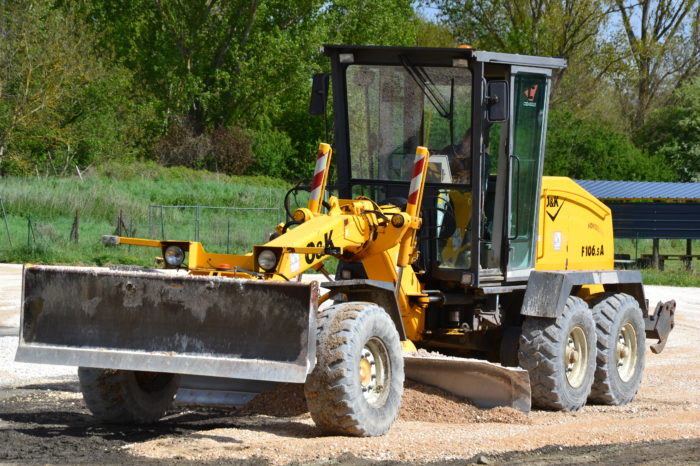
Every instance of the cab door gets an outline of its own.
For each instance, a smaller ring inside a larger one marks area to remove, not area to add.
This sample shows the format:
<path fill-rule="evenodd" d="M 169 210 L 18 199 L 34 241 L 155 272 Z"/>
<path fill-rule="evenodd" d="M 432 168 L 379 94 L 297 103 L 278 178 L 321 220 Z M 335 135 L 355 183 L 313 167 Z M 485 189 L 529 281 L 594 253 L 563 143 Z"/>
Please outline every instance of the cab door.
<path fill-rule="evenodd" d="M 508 259 L 506 281 L 526 280 L 534 266 L 537 229 L 537 219 L 544 155 L 549 90 L 551 71 L 542 69 L 525 67 L 513 67 L 511 73 L 511 82 L 513 110 L 510 122 L 510 140 L 508 158 L 509 176 L 507 202 L 506 254 Z"/>

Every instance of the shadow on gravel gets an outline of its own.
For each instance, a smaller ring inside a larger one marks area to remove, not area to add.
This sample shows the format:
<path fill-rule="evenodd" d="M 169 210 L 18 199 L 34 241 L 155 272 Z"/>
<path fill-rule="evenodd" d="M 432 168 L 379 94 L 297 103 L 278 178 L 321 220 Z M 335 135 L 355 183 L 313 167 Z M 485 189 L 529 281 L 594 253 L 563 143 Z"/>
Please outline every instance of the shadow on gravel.
<path fill-rule="evenodd" d="M 126 442 L 141 442 L 164 436 L 185 434 L 194 431 L 236 427 L 236 419 L 231 417 L 221 418 L 221 420 L 214 419 L 208 414 L 186 414 L 170 421 L 163 421 L 151 424 L 134 425 L 100 424 L 88 413 L 77 413 L 73 411 L 56 411 L 14 412 L 0 412 L 0 420 L 18 425 L 15 431 L 28 436 L 43 438 L 52 438 L 57 436 L 82 438 L 89 437 L 99 437 L 107 441 L 118 440 Z M 19 425 L 29 425 L 29 427 L 19 427 Z"/>
<path fill-rule="evenodd" d="M 129 444 L 170 436 L 178 436 L 196 431 L 235 427 L 239 423 L 231 411 L 212 409 L 175 411 L 158 423 L 146 425 L 101 425 L 91 416 L 81 400 L 74 395 L 77 391 L 77 384 L 68 382 L 31 385 L 14 390 L 12 395 L 0 401 L 0 463 L 11 462 L 54 463 L 100 463 L 123 464 L 130 463 L 171 464 L 172 461 L 143 461 L 128 454 L 123 447 Z M 256 461 L 241 461 L 234 464 L 262 464 L 260 458 Z"/>
<path fill-rule="evenodd" d="M 52 383 L 50 382 L 37 384 L 25 385 L 16 388 L 16 390 L 46 390 L 67 392 L 76 393 L 80 392 L 79 382 L 75 381 L 70 382 L 58 382 Z"/>

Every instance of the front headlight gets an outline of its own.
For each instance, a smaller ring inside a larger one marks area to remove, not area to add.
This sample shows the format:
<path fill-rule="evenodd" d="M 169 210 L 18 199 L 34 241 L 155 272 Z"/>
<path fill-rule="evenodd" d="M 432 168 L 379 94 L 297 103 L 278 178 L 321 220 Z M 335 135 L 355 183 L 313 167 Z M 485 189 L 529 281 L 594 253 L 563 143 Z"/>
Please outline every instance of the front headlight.
<path fill-rule="evenodd" d="M 260 268 L 266 271 L 273 271 L 277 264 L 277 257 L 275 253 L 271 250 L 262 250 L 258 255 L 257 261 Z"/>
<path fill-rule="evenodd" d="M 183 250 L 178 246 L 172 246 L 167 247 L 164 254 L 164 258 L 168 265 L 175 267 L 181 265 L 185 258 L 185 254 Z"/>

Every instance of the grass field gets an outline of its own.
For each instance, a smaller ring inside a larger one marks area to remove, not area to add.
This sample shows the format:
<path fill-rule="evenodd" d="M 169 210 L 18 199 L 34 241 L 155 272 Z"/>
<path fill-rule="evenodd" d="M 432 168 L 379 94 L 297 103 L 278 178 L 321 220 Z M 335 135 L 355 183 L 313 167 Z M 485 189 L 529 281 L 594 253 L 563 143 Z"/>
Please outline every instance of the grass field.
<path fill-rule="evenodd" d="M 233 177 L 182 168 L 166 168 L 147 162 L 127 165 L 108 165 L 84 174 L 82 178 L 3 178 L 0 182 L 0 195 L 6 208 L 12 247 L 0 216 L 0 262 L 62 264 L 125 264 L 150 266 L 160 252 L 151 248 L 102 245 L 101 236 L 115 234 L 120 213 L 123 221 L 122 235 L 129 236 L 186 240 L 199 239 L 208 251 L 239 253 L 249 251 L 252 245 L 263 243 L 279 222 L 284 220 L 283 196 L 291 185 L 286 181 L 263 177 Z M 700 286 L 700 275 L 695 271 L 685 271 L 681 261 L 666 261 L 666 271 L 643 270 L 644 283 L 674 286 Z M 652 253 L 652 239 L 616 239 L 614 252 L 628 254 L 633 258 Z M 686 240 L 660 240 L 661 254 L 685 254 Z M 148 208 L 152 205 L 207 206 L 217 207 L 264 208 L 268 210 L 244 210 L 200 209 L 198 221 L 195 208 Z M 79 215 L 79 244 L 68 241 L 76 211 Z M 693 242 L 694 253 L 700 252 L 700 244 Z M 700 270 L 700 261 L 694 261 L 693 267 Z M 306 200 L 299 198 L 299 204 L 305 204 Z"/>
<path fill-rule="evenodd" d="M 669 286 L 687 286 L 700 287 L 700 260 L 693 261 L 691 271 L 686 271 L 684 263 L 677 260 L 665 261 L 665 270 L 646 269 L 642 270 L 643 279 L 644 283 L 649 284 Z M 652 254 L 652 239 L 615 239 L 615 254 L 629 254 L 632 259 L 636 259 L 643 254 Z M 660 254 L 686 254 L 686 240 L 676 239 L 660 239 Z M 700 241 L 694 239 L 691 244 L 694 255 L 700 253 Z"/>
<path fill-rule="evenodd" d="M 159 252 L 150 248 L 134 247 L 106 247 L 101 242 L 101 236 L 115 234 L 121 213 L 123 223 L 122 234 L 143 237 L 160 237 L 164 233 L 166 238 L 189 240 L 198 236 L 207 248 L 215 252 L 244 252 L 254 244 L 262 243 L 279 221 L 284 220 L 283 197 L 290 185 L 284 181 L 262 177 L 232 177 L 181 168 L 166 168 L 150 163 L 139 163 L 123 167 L 106 166 L 77 178 L 4 178 L 0 183 L 0 194 L 6 211 L 12 247 L 7 236 L 4 223 L 0 223 L 0 262 L 20 262 L 100 265 L 118 263 L 149 266 Z M 195 208 L 180 208 L 148 209 L 152 205 L 207 206 L 244 208 L 261 207 L 269 210 L 241 211 L 201 208 L 198 222 Z M 69 237 L 76 212 L 79 216 L 79 244 L 70 242 Z"/>

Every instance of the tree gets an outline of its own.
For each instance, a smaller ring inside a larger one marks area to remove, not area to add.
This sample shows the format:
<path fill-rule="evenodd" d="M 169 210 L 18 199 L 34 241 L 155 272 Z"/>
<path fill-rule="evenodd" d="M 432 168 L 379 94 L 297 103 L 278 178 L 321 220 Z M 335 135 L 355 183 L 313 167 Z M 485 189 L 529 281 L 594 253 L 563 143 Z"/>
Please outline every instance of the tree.
<path fill-rule="evenodd" d="M 700 182 L 700 76 L 696 78 L 674 92 L 672 104 L 658 109 L 652 112 L 647 123 L 636 133 L 636 140 L 645 150 L 664 159 L 665 163 L 675 171 L 678 181 L 691 182 Z"/>
<path fill-rule="evenodd" d="M 567 176 L 580 179 L 628 180 L 643 181 L 674 181 L 675 175 L 661 157 L 647 154 L 633 145 L 628 136 L 611 128 L 606 122 L 596 118 L 578 118 L 568 109 L 554 109 L 550 112 L 544 172 L 548 175 Z"/>
<path fill-rule="evenodd" d="M 599 30 L 604 25 L 608 11 L 604 0 L 438 0 L 431 2 L 440 9 L 439 17 L 450 29 L 459 42 L 487 50 L 521 54 L 553 56 L 571 59 L 582 56 L 595 47 Z M 553 77 L 554 89 L 564 69 Z"/>
<path fill-rule="evenodd" d="M 332 0 L 325 3 L 324 7 L 325 11 L 321 18 L 321 22 L 328 27 L 323 38 L 330 43 L 337 43 L 361 45 L 382 45 L 405 46 L 414 45 L 417 29 L 418 19 L 414 10 L 412 0 L 377 0 L 364 2 L 355 0 Z"/>
<path fill-rule="evenodd" d="M 418 18 L 416 42 L 415 45 L 423 47 L 455 47 L 459 45 L 456 39 L 446 25 L 442 23 L 438 23 L 424 18 Z"/>
<path fill-rule="evenodd" d="M 103 0 L 82 2 L 87 21 L 104 34 L 103 47 L 112 51 L 134 71 L 138 79 L 162 104 L 162 113 L 170 117 L 182 115 L 187 117 L 189 126 L 200 132 L 208 128 L 236 123 L 242 126 L 250 125 L 262 112 L 269 114 L 279 109 L 278 97 L 309 76 L 314 67 L 311 58 L 317 51 L 319 39 L 315 22 L 322 0 L 302 0 L 289 3 L 279 0 L 127 0 L 120 2 Z"/>
<path fill-rule="evenodd" d="M 0 173 L 23 174 L 37 172 L 64 174 L 78 164 L 84 168 L 96 158 L 133 153 L 148 125 L 148 104 L 124 99 L 129 94 L 130 74 L 122 67 L 112 65 L 106 66 L 93 50 L 94 40 L 70 10 L 55 10 L 50 0 L 36 0 L 29 2 L 7 0 L 0 2 L 0 128 Z"/>
<path fill-rule="evenodd" d="M 648 114 L 655 104 L 664 102 L 668 97 L 672 89 L 678 87 L 700 71 L 700 2 L 696 0 L 615 0 L 623 34 L 627 45 L 625 53 L 629 70 L 618 78 L 623 104 L 627 111 L 632 129 L 639 129 L 645 122 Z"/>

